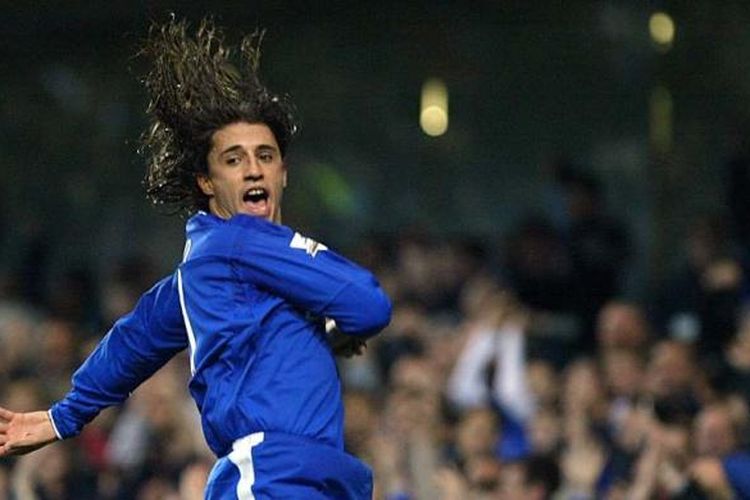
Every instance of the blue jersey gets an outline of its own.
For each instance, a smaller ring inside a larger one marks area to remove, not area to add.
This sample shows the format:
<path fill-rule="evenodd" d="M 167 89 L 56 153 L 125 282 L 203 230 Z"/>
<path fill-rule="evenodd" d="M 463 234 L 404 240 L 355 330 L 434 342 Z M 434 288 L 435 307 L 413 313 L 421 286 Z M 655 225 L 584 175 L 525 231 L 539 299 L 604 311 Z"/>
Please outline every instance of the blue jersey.
<path fill-rule="evenodd" d="M 73 389 L 49 410 L 58 438 L 74 437 L 102 408 L 123 402 L 127 395 L 178 352 L 188 347 L 192 376 L 189 388 L 199 408 L 207 443 L 219 458 L 229 454 L 233 443 L 244 436 L 263 431 L 302 437 L 343 450 L 343 412 L 340 383 L 333 354 L 326 340 L 323 318 L 332 318 L 343 333 L 368 337 L 385 327 L 390 319 L 391 305 L 372 274 L 321 245 L 285 227 L 242 214 L 226 220 L 201 212 L 188 220 L 185 256 L 175 273 L 157 284 L 141 298 L 133 311 L 118 321 L 73 377 Z"/>

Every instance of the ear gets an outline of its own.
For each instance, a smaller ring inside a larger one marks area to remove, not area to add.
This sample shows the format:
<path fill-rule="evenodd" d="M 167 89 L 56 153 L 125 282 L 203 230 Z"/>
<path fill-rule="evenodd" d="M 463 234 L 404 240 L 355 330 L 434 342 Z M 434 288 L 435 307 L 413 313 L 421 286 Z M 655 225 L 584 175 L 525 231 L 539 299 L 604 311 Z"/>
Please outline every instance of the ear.
<path fill-rule="evenodd" d="M 287 172 L 286 164 L 284 164 L 283 167 L 283 175 L 282 179 L 283 183 L 283 188 L 286 188 L 287 186 L 287 176 L 288 170 Z"/>
<path fill-rule="evenodd" d="M 204 174 L 198 174 L 196 178 L 197 183 L 202 192 L 209 197 L 214 196 L 214 189 L 213 184 L 211 180 L 208 175 Z"/>

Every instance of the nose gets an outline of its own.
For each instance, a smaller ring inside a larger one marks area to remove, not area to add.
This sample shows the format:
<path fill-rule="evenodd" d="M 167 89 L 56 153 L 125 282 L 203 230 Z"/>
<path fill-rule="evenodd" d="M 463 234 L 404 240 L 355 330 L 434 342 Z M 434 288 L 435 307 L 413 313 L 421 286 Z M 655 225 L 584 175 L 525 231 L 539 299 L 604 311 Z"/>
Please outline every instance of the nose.
<path fill-rule="evenodd" d="M 256 158 L 251 158 L 248 162 L 244 174 L 245 180 L 256 181 L 263 179 L 263 173 L 262 168 Z"/>

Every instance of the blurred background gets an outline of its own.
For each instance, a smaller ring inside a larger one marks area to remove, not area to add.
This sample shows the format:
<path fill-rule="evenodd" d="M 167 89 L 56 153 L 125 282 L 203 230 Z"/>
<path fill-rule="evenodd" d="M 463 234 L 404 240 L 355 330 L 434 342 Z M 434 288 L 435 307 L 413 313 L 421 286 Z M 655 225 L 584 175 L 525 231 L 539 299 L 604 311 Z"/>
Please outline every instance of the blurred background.
<path fill-rule="evenodd" d="M 0 328 L 0 396 L 15 409 L 44 407 L 65 393 L 70 375 L 94 343 L 151 283 L 174 268 L 183 246 L 183 220 L 160 213 L 148 204 L 142 191 L 143 159 L 136 154 L 147 101 L 138 79 L 146 70 L 134 55 L 151 22 L 174 14 L 196 21 L 210 12 L 233 40 L 259 26 L 266 29 L 261 75 L 272 90 L 292 95 L 303 127 L 289 154 L 290 186 L 285 197 L 284 222 L 373 268 L 395 301 L 394 323 L 360 359 L 341 363 L 352 421 L 370 423 L 349 431 L 350 448 L 375 467 L 380 498 L 448 498 L 532 498 L 535 477 L 559 474 L 558 495 L 680 495 L 692 487 L 715 492 L 724 485 L 745 499 L 736 478 L 749 471 L 742 440 L 750 391 L 750 329 L 745 326 L 750 230 L 750 5 L 743 1 L 457 2 L 213 2 L 210 6 L 175 2 L 7 1 L 2 10 L 0 102 Z M 192 498 L 211 462 L 199 435 L 175 445 L 176 429 L 197 429 L 185 389 L 184 360 L 179 360 L 129 405 L 104 416 L 83 437 L 31 461 L 1 461 L 0 495 L 26 498 Z M 696 442 L 703 419 L 726 415 L 732 444 L 719 452 L 671 444 L 668 437 Z M 461 451 L 463 424 L 498 449 Z M 408 425 L 410 413 L 435 422 L 427 438 Z M 410 383 L 435 396 L 422 404 L 401 392 Z M 47 477 L 36 477 L 34 460 L 58 464 Z M 573 389 L 591 378 L 602 382 L 575 395 Z M 671 477 L 648 477 L 647 470 L 674 471 Z M 602 463 L 589 478 L 579 465 Z M 134 454 L 123 443 L 142 443 Z M 536 431 L 554 442 L 539 444 Z"/>

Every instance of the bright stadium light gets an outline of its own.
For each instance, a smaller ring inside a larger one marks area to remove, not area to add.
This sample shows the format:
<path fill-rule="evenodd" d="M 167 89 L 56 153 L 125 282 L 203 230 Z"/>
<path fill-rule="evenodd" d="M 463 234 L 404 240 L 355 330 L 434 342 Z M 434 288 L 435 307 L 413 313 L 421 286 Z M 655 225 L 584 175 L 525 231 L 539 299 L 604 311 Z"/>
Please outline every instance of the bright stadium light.
<path fill-rule="evenodd" d="M 656 43 L 659 48 L 663 50 L 668 50 L 672 45 L 674 40 L 676 28 L 673 20 L 666 12 L 656 12 L 651 15 L 649 22 L 649 29 L 652 40 Z"/>
<path fill-rule="evenodd" d="M 420 119 L 420 125 L 425 134 L 433 137 L 442 135 L 447 131 L 448 125 L 448 95 L 447 88 L 442 80 L 433 78 L 428 80 L 423 84 L 421 96 Z"/>

